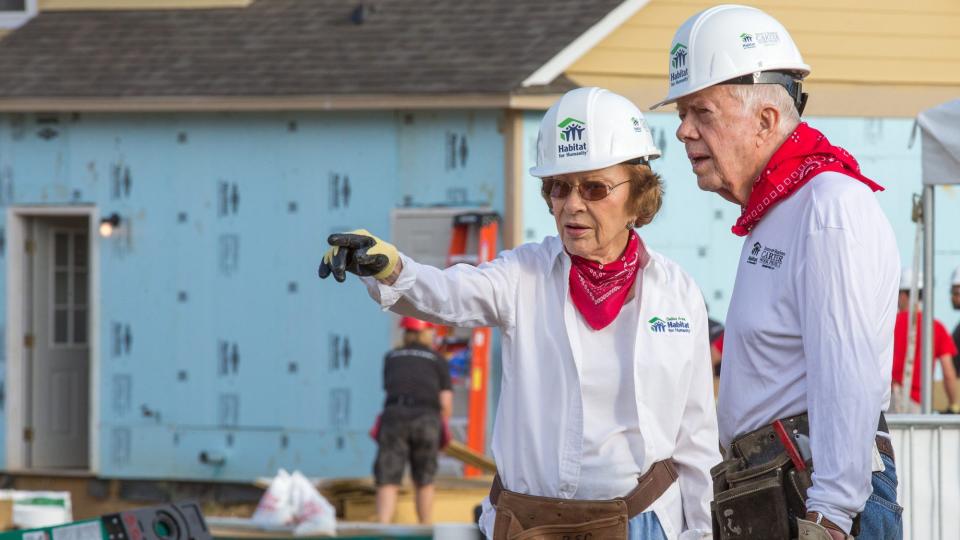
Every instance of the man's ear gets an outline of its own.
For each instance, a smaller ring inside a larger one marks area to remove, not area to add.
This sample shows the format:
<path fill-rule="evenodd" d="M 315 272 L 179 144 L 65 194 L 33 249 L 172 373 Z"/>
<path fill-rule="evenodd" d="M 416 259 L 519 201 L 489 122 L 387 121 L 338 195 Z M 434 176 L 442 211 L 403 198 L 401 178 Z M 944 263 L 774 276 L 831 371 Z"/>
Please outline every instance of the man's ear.
<path fill-rule="evenodd" d="M 765 105 L 759 112 L 759 119 L 757 137 L 757 147 L 765 146 L 772 138 L 778 137 L 779 133 L 780 123 L 782 120 L 780 113 L 774 106 Z"/>

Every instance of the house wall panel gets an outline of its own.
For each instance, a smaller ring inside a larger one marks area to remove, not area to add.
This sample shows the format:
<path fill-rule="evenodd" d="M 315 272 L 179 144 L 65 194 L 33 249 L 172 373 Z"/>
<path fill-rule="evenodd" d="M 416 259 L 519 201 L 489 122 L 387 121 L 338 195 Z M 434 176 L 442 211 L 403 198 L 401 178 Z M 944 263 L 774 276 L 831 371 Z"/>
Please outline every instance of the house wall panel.
<path fill-rule="evenodd" d="M 367 475 L 375 447 L 366 434 L 382 403 L 382 356 L 389 348 L 390 318 L 381 313 L 356 278 L 343 285 L 315 278 L 329 233 L 363 227 L 390 240 L 390 210 L 398 205 L 484 203 L 502 212 L 503 145 L 498 112 L 422 111 L 406 114 L 384 111 L 362 113 L 180 114 L 0 115 L 0 204 L 95 204 L 102 216 L 117 212 L 123 221 L 116 235 L 100 241 L 102 370 L 96 376 L 101 395 L 101 475 L 127 477 L 248 478 L 271 474 L 289 458 L 311 475 Z M 196 462 L 201 450 L 230 448 L 234 455 L 226 473 Z M 298 447 L 298 440 L 311 440 L 309 449 Z M 282 433 L 292 434 L 281 449 Z"/>

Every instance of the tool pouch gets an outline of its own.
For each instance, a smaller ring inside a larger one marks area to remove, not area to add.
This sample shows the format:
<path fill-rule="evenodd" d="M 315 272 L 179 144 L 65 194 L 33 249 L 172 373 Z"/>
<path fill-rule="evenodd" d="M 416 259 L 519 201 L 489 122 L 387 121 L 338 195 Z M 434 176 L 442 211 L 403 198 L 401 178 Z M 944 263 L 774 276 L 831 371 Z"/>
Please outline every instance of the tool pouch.
<path fill-rule="evenodd" d="M 715 497 L 716 517 L 719 526 L 720 540 L 765 540 L 790 538 L 790 521 L 788 517 L 784 488 L 784 477 L 781 469 L 774 469 L 771 473 L 731 487 Z"/>
<path fill-rule="evenodd" d="M 787 471 L 786 478 L 786 498 L 788 507 L 788 511 L 793 518 L 803 518 L 806 513 L 805 503 L 807 490 L 812 486 L 812 465 L 808 463 L 806 471 L 799 471 L 795 468 L 791 468 Z"/>
<path fill-rule="evenodd" d="M 720 525 L 718 518 L 717 510 L 715 501 L 711 501 L 710 505 L 712 525 L 711 524 L 712 536 L 712 540 L 721 540 Z"/>
<path fill-rule="evenodd" d="M 737 539 L 741 540 L 790 538 L 792 520 L 788 511 L 786 488 L 788 470 L 791 466 L 789 457 L 785 453 L 769 462 L 738 471 L 738 460 L 729 460 L 712 469 L 715 483 L 714 519 L 715 531 L 719 530 L 719 540 Z"/>
<path fill-rule="evenodd" d="M 726 475 L 739 469 L 744 465 L 743 460 L 735 458 L 725 460 L 711 468 L 711 472 L 714 498 L 721 493 L 729 489 L 729 485 Z M 714 540 L 721 540 L 720 531 L 720 525 L 717 513 L 716 502 L 715 500 L 711 502 L 712 531 Z"/>
<path fill-rule="evenodd" d="M 505 491 L 500 494 L 493 534 L 494 540 L 626 540 L 629 520 L 626 503 L 621 500 L 595 501 L 558 500 L 524 495 Z"/>
<path fill-rule="evenodd" d="M 729 484 L 727 480 L 727 475 L 743 468 L 744 464 L 743 460 L 737 458 L 733 458 L 722 461 L 710 469 L 713 482 L 713 491 L 715 496 L 729 488 Z"/>

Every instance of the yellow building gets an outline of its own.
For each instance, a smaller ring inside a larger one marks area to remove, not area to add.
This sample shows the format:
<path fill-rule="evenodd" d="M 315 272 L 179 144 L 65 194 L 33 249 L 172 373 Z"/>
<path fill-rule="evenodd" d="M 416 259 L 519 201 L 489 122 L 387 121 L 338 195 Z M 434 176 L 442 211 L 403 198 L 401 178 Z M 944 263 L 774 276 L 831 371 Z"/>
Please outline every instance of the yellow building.
<path fill-rule="evenodd" d="M 769 12 L 787 27 L 812 71 L 807 89 L 812 94 L 806 114 L 822 116 L 914 116 L 922 110 L 960 95 L 960 3 L 955 0 L 917 0 L 907 3 L 894 0 L 759 0 L 748 3 Z M 718 3 L 694 0 L 650 0 L 619 27 L 566 68 L 565 74 L 579 84 L 601 86 L 624 94 L 643 106 L 658 102 L 666 92 L 667 52 L 674 31 L 689 16 Z"/>

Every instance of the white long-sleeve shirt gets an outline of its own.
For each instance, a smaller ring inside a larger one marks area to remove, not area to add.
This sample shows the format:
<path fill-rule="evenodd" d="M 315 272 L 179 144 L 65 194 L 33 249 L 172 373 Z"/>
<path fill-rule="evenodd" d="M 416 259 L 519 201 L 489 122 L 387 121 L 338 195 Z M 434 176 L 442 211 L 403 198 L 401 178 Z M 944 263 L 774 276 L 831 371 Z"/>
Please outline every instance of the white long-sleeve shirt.
<path fill-rule="evenodd" d="M 879 414 L 889 406 L 893 337 L 900 263 L 893 230 L 870 189 L 859 181 L 832 171 L 818 175 L 770 211 L 745 239 L 727 318 L 718 408 L 721 443 L 727 448 L 733 438 L 785 417 L 809 411 L 811 448 L 814 465 L 813 486 L 808 492 L 807 506 L 849 531 L 853 516 L 862 510 L 871 492 L 872 455 Z"/>
<path fill-rule="evenodd" d="M 557 236 L 538 244 L 525 244 L 477 267 L 461 264 L 442 270 L 417 263 L 403 255 L 403 270 L 392 287 L 366 278 L 370 295 L 384 307 L 403 314 L 457 326 L 496 326 L 502 329 L 502 382 L 491 447 L 505 488 L 519 493 L 572 499 L 578 491 L 584 447 L 584 408 L 580 380 L 589 355 L 583 350 L 577 327 L 578 314 L 568 291 L 570 260 Z M 675 263 L 652 251 L 642 273 L 636 335 L 633 400 L 644 446 L 642 472 L 646 472 L 657 461 L 673 458 L 680 478 L 652 507 L 669 538 L 700 538 L 710 533 L 709 501 L 713 498 L 709 468 L 719 461 L 705 306 L 697 285 Z M 492 534 L 495 513 L 486 499 L 480 525 L 486 534 Z"/>
<path fill-rule="evenodd" d="M 589 351 L 581 365 L 580 387 L 584 417 L 591 419 L 583 425 L 583 452 L 578 486 L 573 498 L 598 500 L 615 498 L 629 493 L 638 484 L 636 479 L 643 471 L 643 431 L 640 426 L 634 395 L 636 333 L 642 329 L 637 323 L 639 319 L 639 300 L 636 296 L 624 304 L 620 313 L 609 325 L 595 331 L 578 311 L 577 328 L 582 350 Z"/>

